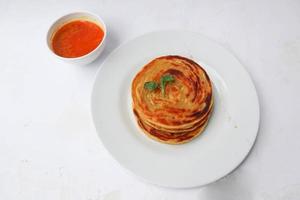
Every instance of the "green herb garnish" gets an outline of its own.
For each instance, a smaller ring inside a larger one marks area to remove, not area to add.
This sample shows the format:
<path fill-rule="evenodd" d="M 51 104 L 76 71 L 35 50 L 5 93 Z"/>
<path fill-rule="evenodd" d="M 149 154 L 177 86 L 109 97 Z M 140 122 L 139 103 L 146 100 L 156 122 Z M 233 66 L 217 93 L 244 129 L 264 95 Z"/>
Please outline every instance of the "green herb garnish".
<path fill-rule="evenodd" d="M 174 81 L 175 80 L 173 76 L 169 75 L 165 75 L 161 77 L 160 80 L 160 85 L 163 96 L 165 96 L 165 88 L 168 82 L 169 83 L 170 83 Z"/>
<path fill-rule="evenodd" d="M 153 81 L 148 81 L 150 82 L 145 82 L 144 87 L 146 89 L 150 91 L 153 91 L 159 87 L 159 84 Z"/>
<path fill-rule="evenodd" d="M 169 83 L 170 83 L 174 81 L 175 80 L 173 76 L 171 75 L 165 75 L 160 78 L 160 84 L 154 81 L 145 82 L 144 84 L 144 88 L 150 91 L 154 91 L 155 90 L 159 87 L 160 87 L 162 92 L 163 96 L 165 96 L 165 88 L 168 82 Z"/>

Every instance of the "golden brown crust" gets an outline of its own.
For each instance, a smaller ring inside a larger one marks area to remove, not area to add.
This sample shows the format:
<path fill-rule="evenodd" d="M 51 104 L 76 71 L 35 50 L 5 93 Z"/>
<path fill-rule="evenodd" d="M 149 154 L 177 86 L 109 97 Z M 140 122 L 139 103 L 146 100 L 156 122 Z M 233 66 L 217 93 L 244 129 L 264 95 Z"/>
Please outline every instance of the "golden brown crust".
<path fill-rule="evenodd" d="M 165 143 L 168 144 L 181 144 L 186 143 L 190 141 L 200 135 L 206 127 L 208 122 L 208 120 L 211 114 L 211 112 L 210 112 L 206 121 L 205 121 L 199 126 L 195 129 L 191 131 L 186 132 L 177 134 L 173 134 L 168 132 L 161 131 L 157 129 L 153 129 L 152 127 L 146 125 L 140 121 L 137 117 L 138 124 L 141 128 L 144 133 L 149 137 L 159 142 Z"/>
<path fill-rule="evenodd" d="M 155 59 L 142 68 L 140 72 L 135 77 L 132 83 L 132 88 L 133 110 L 139 125 L 147 135 L 161 142 L 172 144 L 177 144 L 189 141 L 201 133 L 204 129 L 210 116 L 213 105 L 212 90 L 212 86 L 209 77 L 203 68 L 192 60 L 178 56 L 164 56 Z M 153 91 L 149 91 L 144 88 L 144 82 L 153 81 L 159 82 L 161 77 L 168 74 L 172 75 L 175 79 L 174 83 L 166 84 L 166 94 L 162 95 L 160 89 Z"/>

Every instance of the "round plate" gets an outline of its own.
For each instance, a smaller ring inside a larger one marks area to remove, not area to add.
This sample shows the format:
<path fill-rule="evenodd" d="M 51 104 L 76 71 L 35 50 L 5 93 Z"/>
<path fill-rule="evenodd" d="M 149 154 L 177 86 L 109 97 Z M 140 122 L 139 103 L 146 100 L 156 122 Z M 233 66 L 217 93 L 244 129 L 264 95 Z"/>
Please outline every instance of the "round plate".
<path fill-rule="evenodd" d="M 162 186 L 178 188 L 186 188 L 206 185 L 223 177 L 235 169 L 246 157 L 254 143 L 257 133 L 259 122 L 259 104 L 255 88 L 250 77 L 238 60 L 226 50 L 214 42 L 196 33 L 176 31 L 165 31 L 147 34 L 134 39 L 118 48 L 105 60 L 97 74 L 92 94 L 91 109 L 95 127 L 103 144 L 115 159 L 125 168 L 147 181 Z M 147 137 L 138 127 L 131 108 L 131 82 L 138 71 L 146 64 L 153 59 L 165 55 L 180 55 L 191 59 L 200 64 L 208 73 L 213 83 L 214 105 L 214 110 L 207 127 L 202 134 L 190 142 L 179 145 L 170 145 L 157 142 Z"/>

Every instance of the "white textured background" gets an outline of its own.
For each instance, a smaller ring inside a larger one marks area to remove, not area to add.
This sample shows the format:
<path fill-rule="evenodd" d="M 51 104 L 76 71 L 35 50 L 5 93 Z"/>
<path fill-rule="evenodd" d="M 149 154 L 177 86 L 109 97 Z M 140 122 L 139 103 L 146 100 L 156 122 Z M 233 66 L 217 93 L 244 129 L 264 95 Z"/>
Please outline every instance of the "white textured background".
<path fill-rule="evenodd" d="M 243 0 L 171 1 L 154 0 L 150 1 L 80 0 L 34 0 L 30 1 L 0 0 L 0 200 L 85 200 L 154 199 L 175 200 L 184 199 L 197 200 L 300 200 L 300 117 L 300 1 L 280 0 L 263 0 L 247 1 Z M 100 143 L 91 120 L 89 106 L 91 88 L 97 69 L 108 54 L 120 44 L 144 33 L 163 29 L 184 29 L 198 32 L 220 43 L 235 55 L 250 73 L 257 88 L 261 105 L 261 124 L 258 138 L 253 150 L 245 162 L 233 173 L 224 179 L 207 187 L 187 190 L 177 190 L 162 188 L 144 183 L 129 175 L 120 167 L 115 162 Z M 109 33 L 107 47 L 99 59 L 87 66 L 72 66 L 56 59 L 47 50 L 45 40 L 47 30 L 52 22 L 62 15 L 77 10 L 89 10 L 102 16 L 107 24 Z"/>

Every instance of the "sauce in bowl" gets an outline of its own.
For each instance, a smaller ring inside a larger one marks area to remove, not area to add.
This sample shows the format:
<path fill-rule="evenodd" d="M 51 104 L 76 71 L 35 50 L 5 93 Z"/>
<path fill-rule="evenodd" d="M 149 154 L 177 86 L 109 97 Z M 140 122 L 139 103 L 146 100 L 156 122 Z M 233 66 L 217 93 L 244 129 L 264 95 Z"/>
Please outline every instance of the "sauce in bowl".
<path fill-rule="evenodd" d="M 73 58 L 80 57 L 89 53 L 95 49 L 100 44 L 104 37 L 104 31 L 97 24 L 90 21 L 84 20 L 75 20 L 64 25 L 56 31 L 52 39 L 52 48 L 54 53 L 62 57 L 69 58 Z"/>

